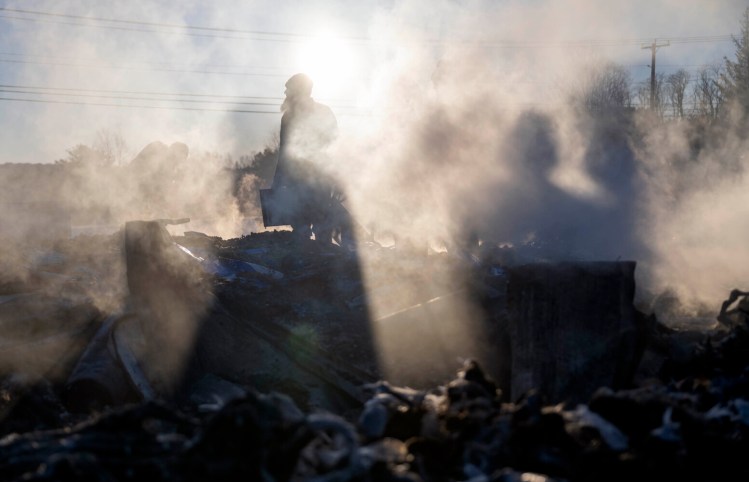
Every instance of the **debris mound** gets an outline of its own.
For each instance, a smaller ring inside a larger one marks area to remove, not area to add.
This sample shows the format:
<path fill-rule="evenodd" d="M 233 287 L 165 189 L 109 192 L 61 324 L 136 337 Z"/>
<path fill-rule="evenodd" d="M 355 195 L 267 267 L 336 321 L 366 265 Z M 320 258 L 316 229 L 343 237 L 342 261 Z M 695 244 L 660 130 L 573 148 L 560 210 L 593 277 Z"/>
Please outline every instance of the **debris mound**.
<path fill-rule="evenodd" d="M 404 256 L 395 249 L 361 245 L 356 252 L 274 231 L 226 241 L 192 232 L 171 238 L 161 221 L 128 223 L 122 233 L 57 245 L 52 255 L 28 250 L 21 259 L 30 274 L 25 278 L 5 276 L 0 302 L 4 332 L 0 352 L 0 481 L 82 480 L 469 481 L 477 482 L 682 480 L 691 481 L 749 479 L 742 455 L 749 452 L 749 329 L 746 292 L 734 290 L 721 310 L 719 328 L 703 333 L 680 333 L 633 309 L 633 262 L 508 264 L 486 251 L 481 258 L 443 254 Z M 460 366 L 456 355 L 471 348 L 466 327 L 480 328 L 483 358 L 466 357 Z M 456 300 L 473 302 L 474 324 L 446 322 L 447 317 L 459 318 Z M 419 363 L 432 369 L 429 376 L 404 384 Z M 402 366 L 388 373 L 376 356 L 392 355 Z M 420 360 L 412 358 L 418 344 L 441 348 Z M 374 342 L 389 335 L 396 343 L 388 353 Z M 503 349 L 509 356 L 494 365 Z"/>
<path fill-rule="evenodd" d="M 749 474 L 742 457 L 749 449 L 749 371 L 714 372 L 711 379 L 690 379 L 627 390 L 600 389 L 586 405 L 549 405 L 538 391 L 529 391 L 513 403 L 502 402 L 500 392 L 475 361 L 467 361 L 454 380 L 426 391 L 394 386 L 382 381 L 365 387 L 370 394 L 355 422 L 326 412 L 303 413 L 288 396 L 276 393 L 264 394 L 249 390 L 212 412 L 179 410 L 155 401 L 115 409 L 69 428 L 9 435 L 0 441 L 0 479 L 5 480 L 141 480 L 150 476 L 163 480 L 361 480 L 396 481 L 467 480 L 511 481 L 678 480 L 741 480 Z M 716 354 L 728 349 L 729 341 L 714 347 Z"/>

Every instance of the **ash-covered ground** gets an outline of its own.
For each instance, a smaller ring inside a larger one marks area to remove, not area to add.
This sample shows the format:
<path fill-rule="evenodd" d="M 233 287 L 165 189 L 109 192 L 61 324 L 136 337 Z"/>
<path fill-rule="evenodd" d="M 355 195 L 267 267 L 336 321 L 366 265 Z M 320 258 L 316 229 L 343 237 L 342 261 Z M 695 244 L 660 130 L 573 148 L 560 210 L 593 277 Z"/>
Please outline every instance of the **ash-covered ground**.
<path fill-rule="evenodd" d="M 508 318 L 507 288 L 513 267 L 535 261 L 525 253 L 494 247 L 436 253 L 412 246 L 384 248 L 370 241 L 352 250 L 308 240 L 295 240 L 290 232 L 266 232 L 228 240 L 190 232 L 164 240 L 165 252 L 180 258 L 177 268 L 148 259 L 158 246 L 133 254 L 133 236 L 124 230 L 110 236 L 83 236 L 43 246 L 8 246 L 0 285 L 1 365 L 0 476 L 3 480 L 239 480 L 469 480 L 473 481 L 614 480 L 741 480 L 749 474 L 742 458 L 749 448 L 749 333 L 742 296 L 735 296 L 738 306 L 713 327 L 684 330 L 665 325 L 652 313 L 638 313 L 637 364 L 630 377 L 614 386 L 588 387 L 572 396 L 553 397 L 542 388 L 510 394 L 512 374 L 494 365 L 503 346 L 495 344 L 496 329 Z M 445 302 L 457 299 L 471 307 L 460 312 L 467 320 L 456 328 L 439 325 Z M 174 312 L 196 313 L 175 327 L 168 324 Z M 442 347 L 420 352 L 421 345 Z"/>

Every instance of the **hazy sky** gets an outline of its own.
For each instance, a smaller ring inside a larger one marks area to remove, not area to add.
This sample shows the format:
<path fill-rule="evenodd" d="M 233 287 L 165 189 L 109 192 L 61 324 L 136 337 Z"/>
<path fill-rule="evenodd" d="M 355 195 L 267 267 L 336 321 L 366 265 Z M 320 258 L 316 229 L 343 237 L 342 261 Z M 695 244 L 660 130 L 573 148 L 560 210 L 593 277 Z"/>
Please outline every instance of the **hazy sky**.
<path fill-rule="evenodd" d="M 80 143 L 91 145 L 101 129 L 121 134 L 134 154 L 151 141 L 184 142 L 193 149 L 238 154 L 253 152 L 268 143 L 278 128 L 285 79 L 299 71 L 308 71 L 317 82 L 313 96 L 332 105 L 344 132 L 367 124 L 393 91 L 391 82 L 429 83 L 447 57 L 454 63 L 463 50 L 482 59 L 474 68 L 477 79 L 502 88 L 518 89 L 517 102 L 544 104 L 556 101 L 560 82 L 569 82 L 582 62 L 601 59 L 628 65 L 636 82 L 649 77 L 650 53 L 640 47 L 651 38 L 672 39 L 672 45 L 658 51 L 658 64 L 665 73 L 681 67 L 692 71 L 733 54 L 733 46 L 724 36 L 738 32 L 740 14 L 747 5 L 746 0 L 633 0 L 604 2 L 591 0 L 481 1 L 374 0 L 350 1 L 233 0 L 199 1 L 18 0 L 0 2 L 0 162 L 49 162 L 66 157 L 66 150 Z"/>

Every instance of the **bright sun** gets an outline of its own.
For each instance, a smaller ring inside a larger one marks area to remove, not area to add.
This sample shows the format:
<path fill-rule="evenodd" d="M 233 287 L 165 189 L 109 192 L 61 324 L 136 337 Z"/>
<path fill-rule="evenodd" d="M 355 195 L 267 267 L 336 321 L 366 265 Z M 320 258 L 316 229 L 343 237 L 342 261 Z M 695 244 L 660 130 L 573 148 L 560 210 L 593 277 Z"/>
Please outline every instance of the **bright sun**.
<path fill-rule="evenodd" d="M 297 63 L 302 71 L 311 77 L 314 83 L 314 93 L 318 96 L 329 96 L 333 94 L 350 79 L 353 73 L 354 60 L 350 46 L 340 39 L 332 36 L 319 36 L 304 43 L 299 50 Z"/>

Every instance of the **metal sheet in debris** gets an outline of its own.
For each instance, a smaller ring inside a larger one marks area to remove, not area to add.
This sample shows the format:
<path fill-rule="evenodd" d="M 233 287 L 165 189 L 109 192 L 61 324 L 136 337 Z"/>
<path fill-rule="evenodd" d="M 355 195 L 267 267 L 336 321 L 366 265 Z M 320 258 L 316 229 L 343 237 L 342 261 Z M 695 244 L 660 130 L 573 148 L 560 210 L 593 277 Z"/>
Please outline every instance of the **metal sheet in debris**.
<path fill-rule="evenodd" d="M 254 272 L 277 280 L 285 277 L 282 273 L 258 264 L 246 261 L 229 258 L 220 257 L 218 260 L 220 266 L 217 274 L 226 277 L 233 277 L 242 272 Z"/>
<path fill-rule="evenodd" d="M 281 188 L 283 189 L 260 189 L 259 192 L 263 222 L 265 227 L 283 226 L 292 224 L 292 218 L 293 210 L 289 207 L 295 206 L 297 202 L 290 190 Z"/>

